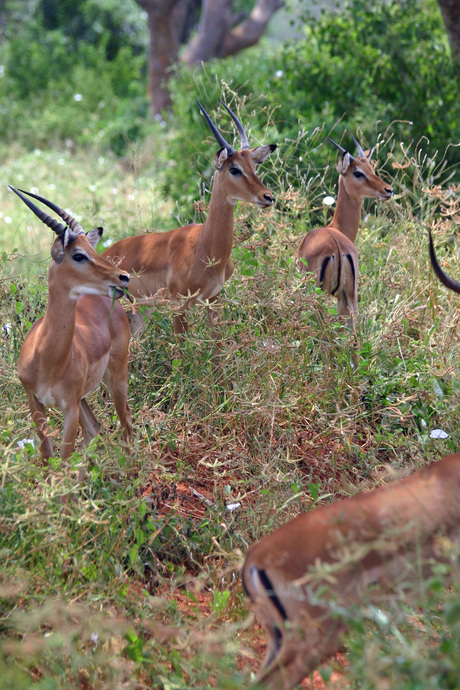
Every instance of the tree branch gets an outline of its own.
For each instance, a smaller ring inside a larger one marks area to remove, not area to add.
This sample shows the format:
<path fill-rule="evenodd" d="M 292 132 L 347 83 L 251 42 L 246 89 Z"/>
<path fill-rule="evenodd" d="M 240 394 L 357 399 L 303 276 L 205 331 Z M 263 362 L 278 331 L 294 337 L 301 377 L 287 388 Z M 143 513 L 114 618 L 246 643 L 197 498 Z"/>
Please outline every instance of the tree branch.
<path fill-rule="evenodd" d="M 249 17 L 226 35 L 218 53 L 216 57 L 224 57 L 236 53 L 257 43 L 263 34 L 269 21 L 274 13 L 283 6 L 283 0 L 258 0 Z"/>
<path fill-rule="evenodd" d="M 222 43 L 224 42 L 226 34 L 246 17 L 246 13 L 233 13 L 232 8 L 233 0 L 203 0 L 202 11 L 198 31 L 184 52 L 182 59 L 186 64 L 190 66 L 199 64 L 219 55 Z"/>

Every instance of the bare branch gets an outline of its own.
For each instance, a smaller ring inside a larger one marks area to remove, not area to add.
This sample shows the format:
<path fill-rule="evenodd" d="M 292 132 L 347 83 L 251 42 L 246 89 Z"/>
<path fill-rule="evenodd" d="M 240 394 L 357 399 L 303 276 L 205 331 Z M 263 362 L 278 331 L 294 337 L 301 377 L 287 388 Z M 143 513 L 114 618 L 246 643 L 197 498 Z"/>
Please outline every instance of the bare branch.
<path fill-rule="evenodd" d="M 199 64 L 219 55 L 223 43 L 227 34 L 246 17 L 246 13 L 233 13 L 232 8 L 233 0 L 203 0 L 203 5 L 198 32 L 192 40 L 182 56 L 182 60 L 190 66 Z"/>
<path fill-rule="evenodd" d="M 283 6 L 283 0 L 258 0 L 249 17 L 230 32 L 225 37 L 217 57 L 224 57 L 231 55 L 256 44 L 260 39 L 264 32 L 268 23 L 275 12 Z"/>

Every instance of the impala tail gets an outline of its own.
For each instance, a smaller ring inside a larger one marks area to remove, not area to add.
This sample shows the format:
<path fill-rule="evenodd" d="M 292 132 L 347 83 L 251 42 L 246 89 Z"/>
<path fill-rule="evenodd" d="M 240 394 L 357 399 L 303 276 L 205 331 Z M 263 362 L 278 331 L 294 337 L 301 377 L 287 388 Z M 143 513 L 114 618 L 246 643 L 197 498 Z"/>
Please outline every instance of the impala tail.
<path fill-rule="evenodd" d="M 431 230 L 429 230 L 429 251 L 431 264 L 434 271 L 441 283 L 451 290 L 459 294 L 460 294 L 460 283 L 454 279 L 448 276 L 442 269 L 438 261 L 435 253 Z"/>

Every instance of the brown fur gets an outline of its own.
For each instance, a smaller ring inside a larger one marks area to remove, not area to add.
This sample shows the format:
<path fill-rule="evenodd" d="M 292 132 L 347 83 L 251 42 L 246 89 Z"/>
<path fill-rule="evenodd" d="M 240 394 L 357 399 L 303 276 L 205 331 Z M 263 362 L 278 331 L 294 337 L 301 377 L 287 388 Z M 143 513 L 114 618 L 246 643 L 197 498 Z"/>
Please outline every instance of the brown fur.
<path fill-rule="evenodd" d="M 132 432 L 129 406 L 127 400 L 127 365 L 129 338 L 129 323 L 124 309 L 109 297 L 115 288 L 128 286 L 129 275 L 99 256 L 85 234 L 80 234 L 65 247 L 61 238 L 56 238 L 51 251 L 53 259 L 49 272 L 49 298 L 45 315 L 33 324 L 21 348 L 18 363 L 18 376 L 27 393 L 31 413 L 41 442 L 40 449 L 43 459 L 52 456 L 53 450 L 47 426 L 46 407 L 61 409 L 64 417 L 64 424 L 61 457 L 66 460 L 73 451 L 78 428 L 82 427 L 85 442 L 89 443 L 98 434 L 99 424 L 84 398 L 104 380 L 108 386 L 123 429 L 123 440 L 130 444 Z M 89 258 L 85 261 L 77 262 L 72 257 L 81 252 Z M 99 235 L 93 241 L 98 241 Z"/>
<path fill-rule="evenodd" d="M 243 570 L 243 582 L 268 637 L 267 656 L 255 682 L 267 690 L 290 690 L 325 659 L 340 650 L 346 621 L 334 616 L 332 602 L 338 607 L 346 608 L 369 602 L 378 603 L 384 593 L 394 593 L 400 585 L 425 577 L 431 572 L 433 560 L 449 560 L 449 551 L 443 552 L 442 535 L 460 542 L 460 454 L 448 456 L 400 481 L 303 514 L 264 538 L 248 550 Z"/>
<path fill-rule="evenodd" d="M 197 301 L 215 301 L 225 282 L 233 274 L 234 266 L 231 256 L 233 244 L 234 209 L 238 199 L 253 203 L 263 208 L 270 206 L 274 201 L 273 196 L 256 175 L 256 165 L 264 161 L 276 146 L 263 146 L 250 150 L 235 151 L 230 157 L 226 149 L 222 149 L 213 158 L 215 172 L 208 216 L 204 224 L 192 224 L 166 232 L 158 232 L 123 239 L 109 247 L 102 255 L 132 274 L 130 292 L 141 302 L 160 294 L 168 299 L 180 302 L 180 311 L 175 316 L 175 331 L 179 333 L 187 331 L 187 326 L 184 311 Z M 139 318 L 132 318 L 132 330 L 136 331 L 143 327 Z M 235 176 L 230 171 L 235 167 L 242 173 Z M 212 325 L 212 312 L 208 316 Z"/>
<path fill-rule="evenodd" d="M 335 213 L 328 226 L 314 229 L 302 239 L 297 253 L 299 269 L 303 271 L 310 271 L 316 275 L 316 284 L 326 292 L 337 298 L 337 309 L 339 316 L 346 318 L 356 340 L 356 316 L 358 309 L 357 294 L 359 267 L 358 254 L 354 244 L 358 230 L 363 199 L 369 197 L 386 200 L 392 196 L 392 188 L 377 175 L 369 159 L 372 152 L 368 152 L 365 156 L 354 158 L 348 153 L 344 153 L 338 166 L 339 178 L 339 188 Z M 355 178 L 355 172 L 361 173 L 363 177 Z"/>

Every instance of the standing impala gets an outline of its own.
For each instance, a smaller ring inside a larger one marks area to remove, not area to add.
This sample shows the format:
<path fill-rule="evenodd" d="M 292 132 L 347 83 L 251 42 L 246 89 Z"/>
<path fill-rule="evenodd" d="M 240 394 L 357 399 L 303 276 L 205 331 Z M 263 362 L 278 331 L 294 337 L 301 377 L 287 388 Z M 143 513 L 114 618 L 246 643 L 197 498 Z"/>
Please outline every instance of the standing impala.
<path fill-rule="evenodd" d="M 264 538 L 249 549 L 243 569 L 243 584 L 268 637 L 268 644 L 265 662 L 256 679 L 257 686 L 269 690 L 290 690 L 323 661 L 340 650 L 344 633 L 347 627 L 345 609 L 380 602 L 382 597 L 430 574 L 434 562 L 442 560 L 454 562 L 455 554 L 452 541 L 460 542 L 460 453 L 446 457 L 403 480 L 303 514 Z"/>
<path fill-rule="evenodd" d="M 129 445 L 132 435 L 131 416 L 127 398 L 127 361 L 130 330 L 127 316 L 123 308 L 114 299 L 122 296 L 129 282 L 130 275 L 99 256 L 94 248 L 102 234 L 102 228 L 96 228 L 85 234 L 81 226 L 62 209 L 37 195 L 10 187 L 39 218 L 57 234 L 51 250 L 52 261 L 48 278 L 49 296 L 45 315 L 33 324 L 21 348 L 18 363 L 18 376 L 27 393 L 30 410 L 39 435 L 41 456 L 45 459 L 54 454 L 47 426 L 46 407 L 62 409 L 64 420 L 61 457 L 64 461 L 72 454 L 79 425 L 83 431 L 84 442 L 88 444 L 99 432 L 99 423 L 86 401 L 86 396 L 97 387 L 103 378 L 109 389 L 123 430 L 123 440 Z M 65 225 L 53 219 L 23 195 L 26 194 L 45 204 L 61 217 Z"/>
<path fill-rule="evenodd" d="M 356 341 L 357 288 L 359 265 L 357 250 L 354 244 L 358 231 L 362 206 L 364 198 L 390 199 L 393 193 L 392 187 L 377 176 L 371 163 L 372 149 L 365 153 L 356 139 L 352 137 L 358 151 L 358 158 L 354 157 L 341 146 L 328 137 L 329 141 L 338 148 L 342 156 L 337 168 L 339 175 L 339 182 L 336 209 L 329 225 L 312 230 L 302 240 L 297 253 L 300 270 L 316 273 L 316 284 L 326 292 L 336 297 L 338 315 L 347 317 L 349 326 Z"/>
<path fill-rule="evenodd" d="M 154 297 L 161 289 L 168 299 L 184 301 L 174 318 L 175 333 L 187 332 L 187 324 L 184 312 L 197 301 L 214 301 L 233 272 L 234 266 L 231 256 L 233 243 L 234 207 L 239 200 L 251 202 L 264 209 L 274 203 L 273 195 L 256 175 L 256 166 L 264 161 L 275 149 L 277 145 L 266 145 L 250 149 L 245 131 L 240 121 L 228 107 L 223 104 L 236 125 L 241 141 L 241 151 L 236 151 L 220 134 L 202 105 L 198 104 L 220 148 L 214 156 L 213 163 L 215 171 L 208 215 L 204 223 L 200 224 L 195 223 L 166 232 L 158 232 L 121 239 L 101 254 L 132 274 L 130 292 L 139 299 Z M 138 330 L 142 323 L 134 317 L 131 326 L 133 331 Z M 212 326 L 212 312 L 208 310 L 208 318 Z"/>

